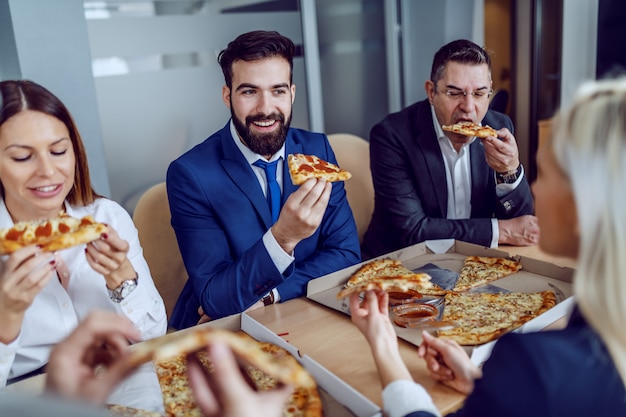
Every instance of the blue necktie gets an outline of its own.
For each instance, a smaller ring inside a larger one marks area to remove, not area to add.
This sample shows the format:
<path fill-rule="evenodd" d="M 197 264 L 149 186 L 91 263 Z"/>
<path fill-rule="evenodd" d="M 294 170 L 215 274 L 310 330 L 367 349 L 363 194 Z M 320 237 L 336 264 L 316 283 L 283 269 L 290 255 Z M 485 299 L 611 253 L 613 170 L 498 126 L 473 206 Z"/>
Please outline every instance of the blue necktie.
<path fill-rule="evenodd" d="M 276 222 L 278 218 L 280 210 L 280 205 L 281 193 L 280 188 L 276 180 L 276 172 L 278 160 L 271 162 L 267 162 L 260 159 L 254 162 L 254 165 L 264 169 L 266 176 L 268 187 L 267 194 L 267 198 L 271 213 L 272 219 L 272 223 Z"/>

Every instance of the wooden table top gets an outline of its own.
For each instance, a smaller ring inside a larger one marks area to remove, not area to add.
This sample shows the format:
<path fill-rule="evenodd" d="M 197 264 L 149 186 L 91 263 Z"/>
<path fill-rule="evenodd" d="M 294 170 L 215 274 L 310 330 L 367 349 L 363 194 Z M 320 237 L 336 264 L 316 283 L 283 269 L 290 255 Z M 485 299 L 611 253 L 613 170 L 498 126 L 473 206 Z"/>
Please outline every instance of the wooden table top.
<path fill-rule="evenodd" d="M 302 355 L 308 355 L 338 377 L 382 408 L 382 389 L 369 346 L 366 340 L 347 315 L 305 298 L 298 298 L 249 312 L 248 315 L 275 333 L 283 336 L 285 340 L 297 347 Z M 458 408 L 462 403 L 464 396 L 456 391 L 436 382 L 431 378 L 423 360 L 417 356 L 417 348 L 412 344 L 399 339 L 401 354 L 414 379 L 425 387 L 433 398 L 434 403 L 444 415 Z"/>

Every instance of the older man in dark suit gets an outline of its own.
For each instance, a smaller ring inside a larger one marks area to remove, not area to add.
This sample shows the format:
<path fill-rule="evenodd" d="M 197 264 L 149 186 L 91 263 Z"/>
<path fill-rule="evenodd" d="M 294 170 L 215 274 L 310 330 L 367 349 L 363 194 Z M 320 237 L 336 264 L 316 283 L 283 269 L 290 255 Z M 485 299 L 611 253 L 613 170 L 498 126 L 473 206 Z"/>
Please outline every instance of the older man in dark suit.
<path fill-rule="evenodd" d="M 435 55 L 430 80 L 426 81 L 425 87 L 428 98 L 389 116 L 373 127 L 370 136 L 371 166 L 375 190 L 375 209 L 371 223 L 364 237 L 362 257 L 371 258 L 424 240 L 450 238 L 493 247 L 499 244 L 530 245 L 538 243 L 539 229 L 533 213 L 533 198 L 521 163 L 510 117 L 487 109 L 492 88 L 490 56 L 483 48 L 467 40 L 456 40 L 442 47 Z M 443 131 L 441 126 L 463 122 L 468 121 L 491 126 L 497 130 L 497 136 L 480 139 Z"/>

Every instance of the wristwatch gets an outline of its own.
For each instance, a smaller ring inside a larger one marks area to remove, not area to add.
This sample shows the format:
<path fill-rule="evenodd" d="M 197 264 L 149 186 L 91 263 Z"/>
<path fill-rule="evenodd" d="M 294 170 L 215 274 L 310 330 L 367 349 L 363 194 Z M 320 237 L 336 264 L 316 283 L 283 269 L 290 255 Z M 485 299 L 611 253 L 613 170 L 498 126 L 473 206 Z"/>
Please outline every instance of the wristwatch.
<path fill-rule="evenodd" d="M 123 281 L 118 287 L 112 290 L 107 287 L 109 293 L 109 297 L 113 302 L 118 303 L 122 302 L 128 295 L 134 291 L 137 286 L 138 280 L 138 275 L 136 278 Z"/>
<path fill-rule="evenodd" d="M 496 172 L 496 178 L 498 183 L 512 184 L 516 182 L 522 172 L 522 165 L 520 164 L 516 170 L 503 172 Z"/>
<path fill-rule="evenodd" d="M 264 306 L 267 306 L 274 303 L 275 300 L 273 291 L 271 291 L 266 295 L 262 298 L 262 299 Z"/>

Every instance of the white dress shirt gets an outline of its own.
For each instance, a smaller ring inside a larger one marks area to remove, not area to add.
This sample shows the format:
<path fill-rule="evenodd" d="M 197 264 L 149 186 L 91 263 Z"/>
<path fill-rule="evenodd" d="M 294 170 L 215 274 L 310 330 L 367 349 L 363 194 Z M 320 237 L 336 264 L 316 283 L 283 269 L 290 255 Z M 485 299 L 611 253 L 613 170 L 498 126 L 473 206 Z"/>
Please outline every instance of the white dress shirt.
<path fill-rule="evenodd" d="M 99 198 L 92 204 L 85 207 L 73 207 L 66 203 L 65 211 L 70 215 L 79 218 L 89 214 L 97 221 L 105 223 L 117 231 L 120 237 L 128 242 L 130 247 L 128 257 L 138 275 L 138 286 L 123 302 L 117 303 L 110 300 L 104 277 L 92 269 L 86 260 L 85 245 L 76 246 L 58 252 L 69 270 L 69 282 L 67 290 L 61 285 L 56 274 L 35 298 L 25 314 L 20 333 L 14 341 L 8 344 L 0 343 L 0 386 L 4 386 L 7 380 L 37 370 L 47 362 L 51 347 L 63 339 L 93 310 L 106 310 L 116 312 L 127 317 L 138 329 L 143 340 L 153 338 L 165 334 L 167 321 L 163 300 L 155 286 L 140 246 L 137 231 L 128 212 L 114 201 L 104 198 Z M 2 199 L 0 201 L 0 228 L 10 227 L 14 224 Z"/>
<path fill-rule="evenodd" d="M 390 417 L 402 417 L 412 412 L 421 411 L 428 412 L 438 417 L 441 416 L 427 391 L 419 384 L 413 381 L 405 380 L 395 380 L 388 384 L 383 390 L 382 394 L 384 415 Z"/>
<path fill-rule="evenodd" d="M 449 138 L 447 137 L 437 119 L 433 106 L 431 104 L 431 112 L 433 120 L 433 124 L 438 138 L 438 142 L 443 156 L 446 174 L 447 189 L 448 193 L 447 214 L 447 219 L 469 219 L 471 216 L 471 190 L 472 182 L 470 153 L 469 146 L 477 137 L 472 137 L 468 143 L 463 144 L 459 152 L 455 150 Z M 521 182 L 524 174 L 522 167 L 522 172 L 514 184 L 506 184 L 504 183 L 496 185 L 496 193 L 498 197 L 502 197 L 514 190 Z M 499 234 L 498 219 L 492 217 L 491 221 L 492 227 L 492 236 L 491 247 L 494 248 L 498 246 Z"/>
<path fill-rule="evenodd" d="M 268 162 L 278 161 L 276 173 L 276 180 L 281 190 L 282 196 L 283 184 L 283 169 L 285 161 L 285 144 L 272 157 L 269 161 L 266 160 L 264 156 L 255 153 L 242 143 L 238 135 L 232 119 L 230 120 L 230 130 L 232 139 L 247 161 L 250 165 L 255 174 L 263 192 L 267 197 L 267 190 L 268 186 L 266 177 L 263 168 L 253 165 L 259 158 Z M 262 238 L 269 255 L 278 271 L 282 274 L 295 259 L 292 255 L 285 252 L 277 242 L 269 228 Z M 274 302 L 280 302 L 280 294 L 276 289 L 273 289 Z"/>

